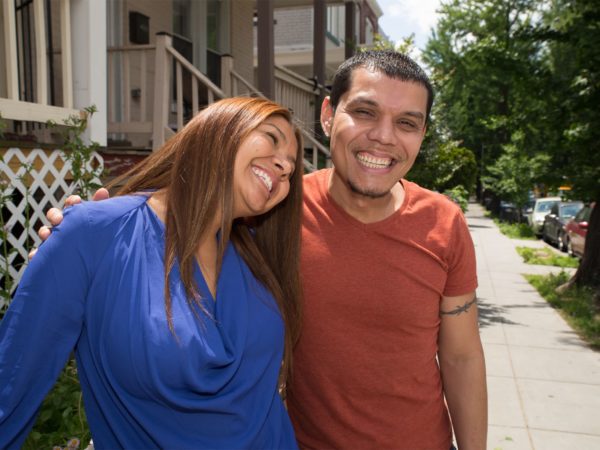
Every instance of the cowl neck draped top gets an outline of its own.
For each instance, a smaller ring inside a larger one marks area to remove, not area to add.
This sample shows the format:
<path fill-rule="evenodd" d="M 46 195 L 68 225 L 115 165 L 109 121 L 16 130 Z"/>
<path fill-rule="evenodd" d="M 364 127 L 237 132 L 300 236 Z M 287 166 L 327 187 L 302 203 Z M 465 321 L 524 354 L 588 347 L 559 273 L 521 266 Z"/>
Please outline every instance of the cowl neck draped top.
<path fill-rule="evenodd" d="M 278 375 L 283 354 L 284 324 L 273 297 L 256 279 L 231 243 L 227 246 L 214 300 L 199 269 L 195 266 L 194 273 L 207 314 L 196 306 L 190 307 L 176 266 L 170 274 L 174 334 L 168 329 L 164 298 L 164 226 L 146 202 L 147 195 L 134 195 L 78 205 L 68 209 L 63 222 L 42 246 L 26 271 L 12 304 L 0 326 L 0 448 L 19 448 L 27 434 L 40 404 L 74 348 L 87 416 L 96 450 L 120 448 L 224 449 L 297 448 L 289 419 L 277 390 Z"/>

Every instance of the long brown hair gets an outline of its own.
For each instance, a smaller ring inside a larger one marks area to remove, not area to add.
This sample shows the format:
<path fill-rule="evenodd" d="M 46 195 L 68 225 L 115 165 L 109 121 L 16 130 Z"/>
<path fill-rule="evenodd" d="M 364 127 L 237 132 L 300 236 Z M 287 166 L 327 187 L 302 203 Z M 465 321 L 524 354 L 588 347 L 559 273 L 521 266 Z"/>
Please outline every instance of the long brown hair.
<path fill-rule="evenodd" d="M 285 380 L 291 368 L 291 352 L 299 334 L 301 314 L 300 307 L 301 290 L 299 272 L 300 232 L 302 208 L 302 171 L 299 167 L 291 177 L 289 195 L 270 211 L 253 219 L 251 232 L 247 220 L 233 218 L 233 169 L 239 143 L 268 118 L 275 115 L 284 117 L 293 127 L 298 146 L 297 159 L 299 166 L 304 155 L 300 130 L 293 124 L 289 110 L 267 99 L 238 97 L 225 99 L 211 105 L 198 114 L 180 131 L 157 151 L 121 178 L 128 179 L 117 195 L 130 194 L 147 190 L 167 188 L 165 255 L 165 307 L 169 328 L 173 331 L 169 274 L 177 261 L 190 308 L 194 311 L 199 307 L 204 310 L 193 275 L 196 251 L 217 210 L 221 212 L 220 237 L 218 244 L 217 269 L 219 273 L 226 246 L 230 240 L 256 277 L 272 294 L 276 300 L 285 325 L 285 346 L 281 382 Z"/>

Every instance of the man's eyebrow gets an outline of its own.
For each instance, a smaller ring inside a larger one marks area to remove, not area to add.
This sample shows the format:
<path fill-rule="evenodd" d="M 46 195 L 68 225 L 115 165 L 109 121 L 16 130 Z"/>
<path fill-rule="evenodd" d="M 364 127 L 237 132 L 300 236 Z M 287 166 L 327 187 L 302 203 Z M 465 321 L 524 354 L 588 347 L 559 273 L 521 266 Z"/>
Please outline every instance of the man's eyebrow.
<path fill-rule="evenodd" d="M 354 107 L 363 104 L 374 107 L 379 107 L 379 104 L 375 101 L 371 99 L 362 97 L 358 97 L 353 99 L 346 104 L 350 107 Z M 405 115 L 420 120 L 421 122 L 425 122 L 425 116 L 422 112 L 418 111 L 407 111 L 402 113 L 398 115 Z"/>
<path fill-rule="evenodd" d="M 360 104 L 366 104 L 370 106 L 377 107 L 379 106 L 378 103 L 368 98 L 362 97 L 358 97 L 353 99 L 348 102 L 348 106 L 357 106 Z"/>
<path fill-rule="evenodd" d="M 265 125 L 269 126 L 275 129 L 278 133 L 283 141 L 287 143 L 287 139 L 284 133 L 275 125 L 271 123 L 265 123 Z"/>

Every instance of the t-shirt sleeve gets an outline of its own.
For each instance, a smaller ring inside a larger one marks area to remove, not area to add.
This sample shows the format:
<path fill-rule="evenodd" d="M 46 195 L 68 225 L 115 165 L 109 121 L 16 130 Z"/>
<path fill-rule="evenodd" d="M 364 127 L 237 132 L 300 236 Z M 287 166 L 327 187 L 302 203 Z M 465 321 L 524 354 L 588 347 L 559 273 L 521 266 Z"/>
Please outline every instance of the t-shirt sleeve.
<path fill-rule="evenodd" d="M 443 294 L 445 296 L 457 296 L 466 294 L 475 291 L 477 286 L 476 263 L 475 252 L 473 242 L 464 216 L 461 212 L 457 212 L 452 224 L 451 237 L 449 245 L 448 268 L 448 272 L 447 279 Z"/>
<path fill-rule="evenodd" d="M 82 250 L 85 240 L 93 241 L 94 236 L 89 236 L 85 208 L 81 205 L 67 209 L 62 225 L 54 228 L 51 237 L 43 243 L 25 271 L 8 311 L 0 324 L 0 448 L 20 448 L 33 425 L 41 403 L 63 368 L 80 335 L 83 322 L 84 302 L 90 281 L 89 254 Z"/>

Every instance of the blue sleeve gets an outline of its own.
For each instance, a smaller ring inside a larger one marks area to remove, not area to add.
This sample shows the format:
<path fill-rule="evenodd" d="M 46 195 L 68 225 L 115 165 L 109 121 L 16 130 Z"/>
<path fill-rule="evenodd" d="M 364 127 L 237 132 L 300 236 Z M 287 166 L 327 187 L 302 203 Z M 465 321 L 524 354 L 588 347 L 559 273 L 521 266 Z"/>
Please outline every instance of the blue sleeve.
<path fill-rule="evenodd" d="M 0 324 L 0 448 L 20 448 L 32 427 L 42 401 L 57 379 L 81 333 L 84 313 L 84 303 L 90 281 L 89 252 L 83 251 L 85 239 L 90 241 L 95 238 L 89 234 L 85 206 L 79 205 L 67 210 L 62 224 L 54 229 L 49 239 L 41 246 L 25 272 L 6 315 Z"/>

